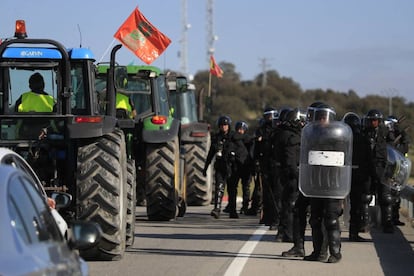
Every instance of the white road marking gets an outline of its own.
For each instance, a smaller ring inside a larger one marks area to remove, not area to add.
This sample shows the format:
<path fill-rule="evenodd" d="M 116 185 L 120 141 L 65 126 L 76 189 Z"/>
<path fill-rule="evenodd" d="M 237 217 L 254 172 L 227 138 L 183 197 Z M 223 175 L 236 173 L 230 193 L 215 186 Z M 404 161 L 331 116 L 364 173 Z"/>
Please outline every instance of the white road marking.
<path fill-rule="evenodd" d="M 237 255 L 228 268 L 225 273 L 224 276 L 233 276 L 240 275 L 248 259 L 258 243 L 266 232 L 266 226 L 262 226 L 256 230 L 249 239 L 240 250 Z"/>

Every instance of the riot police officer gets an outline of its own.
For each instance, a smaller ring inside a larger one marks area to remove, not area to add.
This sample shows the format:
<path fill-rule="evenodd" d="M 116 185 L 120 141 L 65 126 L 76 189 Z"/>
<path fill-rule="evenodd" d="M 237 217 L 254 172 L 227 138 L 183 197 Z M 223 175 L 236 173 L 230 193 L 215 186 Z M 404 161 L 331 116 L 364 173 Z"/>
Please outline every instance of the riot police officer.
<path fill-rule="evenodd" d="M 395 116 L 391 115 L 387 117 L 386 124 L 388 128 L 387 141 L 391 146 L 395 147 L 403 156 L 407 157 L 409 146 L 410 140 L 405 129 L 400 129 L 400 123 L 401 119 L 399 119 Z M 400 220 L 399 212 L 401 201 L 400 195 L 400 191 L 396 189 L 392 189 L 393 202 L 392 209 L 392 220 L 395 225 L 402 226 L 406 224 Z"/>
<path fill-rule="evenodd" d="M 384 183 L 384 174 L 387 162 L 387 141 L 386 143 L 387 130 L 383 122 L 383 115 L 378 109 L 370 109 L 367 113 L 364 119 L 365 123 L 363 133 L 370 146 L 370 159 L 368 172 L 371 180 L 371 190 L 377 194 L 379 204 L 381 211 L 381 220 L 384 233 L 394 233 L 394 228 L 392 220 L 392 200 L 391 187 Z"/>
<path fill-rule="evenodd" d="M 254 161 L 259 164 L 260 173 L 262 185 L 263 205 L 261 223 L 263 223 L 272 230 L 276 230 L 276 226 L 279 224 L 279 220 L 281 204 L 280 196 L 281 194 L 281 187 L 277 177 L 279 172 L 279 168 L 273 157 L 273 146 L 272 144 L 273 138 L 277 131 L 276 122 L 278 115 L 277 109 L 269 107 L 264 110 L 263 116 L 264 122 L 256 131 L 256 136 L 254 152 Z"/>
<path fill-rule="evenodd" d="M 237 151 L 237 143 L 242 143 L 241 139 L 235 142 L 235 133 L 231 129 L 231 118 L 228 116 L 220 116 L 217 121 L 217 125 L 219 129 L 218 133 L 212 136 L 212 142 L 208 154 L 203 172 L 205 176 L 208 168 L 214 157 L 215 159 L 214 165 L 215 173 L 215 185 L 214 208 L 211 212 L 211 216 L 219 219 L 221 211 L 221 206 L 226 182 L 228 185 L 229 195 L 230 217 L 238 218 L 237 214 L 235 210 L 236 199 L 233 198 L 235 189 L 232 184 L 232 175 L 233 171 L 236 166 L 236 154 L 240 156 L 240 155 Z M 243 159 L 243 157 L 238 157 L 239 159 Z"/>
<path fill-rule="evenodd" d="M 352 160 L 352 130 L 345 124 L 334 120 L 335 116 L 335 112 L 332 107 L 325 104 L 320 104 L 314 111 L 314 123 L 306 125 L 303 131 L 301 140 L 300 187 L 301 192 L 310 197 L 311 215 L 310 222 L 312 229 L 313 252 L 309 255 L 305 256 L 304 260 L 313 261 L 324 261 L 320 255 L 322 251 L 324 237 L 323 232 L 322 223 L 325 225 L 330 255 L 328 259 L 328 263 L 335 263 L 340 261 L 342 257 L 341 252 L 341 231 L 339 222 L 339 218 L 343 212 L 342 208 L 343 200 L 348 194 L 350 189 L 351 170 Z"/>
<path fill-rule="evenodd" d="M 303 193 L 299 193 L 294 205 L 293 214 L 292 236 L 294 244 L 292 248 L 287 251 L 282 252 L 282 257 L 304 257 L 305 255 L 304 243 L 305 237 L 305 233 L 307 222 L 307 218 L 310 211 L 310 198 L 305 196 Z M 306 124 L 314 121 L 314 117 L 315 109 L 320 105 L 324 105 L 324 103 L 318 101 L 311 104 L 307 109 L 305 122 L 301 122 L 302 124 Z M 323 240 L 320 252 L 319 253 L 319 260 L 327 260 L 327 249 L 328 245 L 326 235 L 326 229 L 322 223 Z"/>
<path fill-rule="evenodd" d="M 254 167 L 253 158 L 253 148 L 254 136 L 247 134 L 248 128 L 248 124 L 244 121 L 238 121 L 235 125 L 235 129 L 237 133 L 239 133 L 242 137 L 245 148 L 246 146 L 247 155 L 245 161 L 239 166 L 235 176 L 236 186 L 240 178 L 242 189 L 242 207 L 240 211 L 241 214 L 245 214 L 248 210 L 250 198 L 250 193 L 251 173 Z"/>
<path fill-rule="evenodd" d="M 280 130 L 277 136 L 274 137 L 274 157 L 277 163 L 280 163 L 280 180 L 282 187 L 280 222 L 278 228 L 278 232 L 276 236 L 276 241 L 291 242 L 293 238 L 292 237 L 293 215 L 294 205 L 299 193 L 298 186 L 298 179 L 299 175 L 298 171 L 300 152 L 301 131 L 302 127 L 300 113 L 299 109 L 292 109 L 287 112 L 284 120 L 280 123 Z"/>
<path fill-rule="evenodd" d="M 343 118 L 343 122 L 347 124 L 351 127 L 353 135 L 352 175 L 351 181 L 350 202 L 349 241 L 364 241 L 364 239 L 359 236 L 359 232 L 367 232 L 369 227 L 369 204 L 372 199 L 370 188 L 369 174 L 367 174 L 369 161 L 370 151 L 369 145 L 362 135 L 361 131 L 362 131 L 361 119 L 355 112 L 347 112 Z"/>

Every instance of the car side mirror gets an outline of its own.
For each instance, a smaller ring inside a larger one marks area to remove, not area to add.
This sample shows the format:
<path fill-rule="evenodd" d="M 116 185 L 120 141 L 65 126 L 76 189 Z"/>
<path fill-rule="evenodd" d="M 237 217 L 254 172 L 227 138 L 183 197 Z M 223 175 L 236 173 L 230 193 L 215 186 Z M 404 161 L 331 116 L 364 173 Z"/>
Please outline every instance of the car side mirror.
<path fill-rule="evenodd" d="M 70 249 L 76 249 L 83 250 L 88 249 L 96 245 L 100 240 L 102 236 L 102 230 L 99 224 L 94 222 L 80 221 L 76 221 L 71 223 L 69 233 L 68 242 Z"/>
<path fill-rule="evenodd" d="M 69 207 L 72 201 L 72 195 L 64 192 L 52 192 L 50 196 L 51 198 L 55 200 L 56 205 L 56 209 L 58 210 L 60 209 Z"/>

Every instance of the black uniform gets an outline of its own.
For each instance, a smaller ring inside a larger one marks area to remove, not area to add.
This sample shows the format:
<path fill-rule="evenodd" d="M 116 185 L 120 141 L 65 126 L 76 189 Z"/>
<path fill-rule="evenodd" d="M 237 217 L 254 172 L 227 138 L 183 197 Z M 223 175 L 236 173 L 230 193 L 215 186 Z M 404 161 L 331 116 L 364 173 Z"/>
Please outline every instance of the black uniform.
<path fill-rule="evenodd" d="M 231 153 L 230 163 L 231 167 L 231 172 L 230 177 L 227 183 L 228 185 L 228 199 L 229 197 L 228 205 L 228 209 L 230 218 L 238 218 L 236 209 L 237 197 L 237 188 L 241 173 L 242 170 L 247 159 L 248 153 L 244 143 L 244 138 L 246 137 L 242 134 L 236 132 L 231 136 L 231 141 L 233 149 L 234 154 Z"/>
<path fill-rule="evenodd" d="M 330 256 L 327 262 L 334 263 L 338 262 L 342 259 L 341 250 L 341 231 L 339 222 L 339 218 L 343 212 L 342 205 L 344 200 L 333 198 L 328 198 L 310 197 L 311 214 L 310 221 L 312 232 L 313 252 L 304 258 L 305 260 L 314 261 L 323 261 L 326 255 L 324 255 L 324 230 L 323 225 L 325 226 Z M 315 121 L 321 122 L 317 125 L 315 125 L 316 130 L 315 133 L 319 136 L 324 135 L 324 125 L 329 124 L 330 116 L 333 120 L 335 112 L 326 104 L 320 104 L 314 111 Z M 340 141 L 332 141 L 318 150 L 333 150 L 339 147 L 334 143 L 343 143 Z M 315 172 L 315 183 L 320 180 L 320 174 Z M 324 166 L 320 166 L 314 170 L 319 169 L 323 172 L 326 171 Z"/>
<path fill-rule="evenodd" d="M 229 202 L 230 209 L 234 209 L 230 211 L 230 216 L 234 215 L 236 200 L 234 197 L 234 176 L 232 176 L 237 167 L 237 163 L 246 158 L 246 150 L 244 147 L 241 137 L 234 132 L 229 130 L 227 133 L 219 132 L 212 136 L 212 141 L 206 161 L 204 171 L 205 173 L 209 165 L 215 156 L 214 168 L 215 170 L 215 184 L 214 207 L 212 215 L 218 218 L 220 213 L 222 200 L 226 183 L 228 184 Z"/>
<path fill-rule="evenodd" d="M 280 181 L 282 186 L 281 209 L 280 221 L 276 238 L 277 241 L 292 242 L 292 234 L 294 205 L 299 193 L 298 186 L 298 176 L 299 178 L 298 170 L 300 154 L 301 126 L 299 121 L 287 120 L 281 126 L 277 136 L 275 136 L 274 145 L 274 149 L 275 159 L 277 163 L 280 163 Z"/>
<path fill-rule="evenodd" d="M 387 138 L 387 142 L 391 145 L 395 147 L 402 155 L 407 156 L 408 153 L 410 140 L 405 130 L 400 128 L 399 120 L 393 116 L 389 116 L 390 124 L 391 126 L 388 133 Z M 400 191 L 395 189 L 392 189 L 393 202 L 392 207 L 392 220 L 395 225 L 405 225 L 405 223 L 400 221 L 399 211 L 401 202 Z"/>
<path fill-rule="evenodd" d="M 369 174 L 365 173 L 368 171 L 370 160 L 370 146 L 367 141 L 361 133 L 362 129 L 359 117 L 355 117 L 354 122 L 347 122 L 346 118 L 344 119 L 345 123 L 349 124 L 353 133 L 353 144 L 352 167 L 351 189 L 350 194 L 350 215 L 349 238 L 352 241 L 364 241 L 358 234 L 360 232 L 367 232 L 369 227 L 369 204 L 372 199 L 370 187 L 370 179 Z"/>
<path fill-rule="evenodd" d="M 387 131 L 386 127 L 380 123 L 377 127 L 373 127 L 369 121 L 377 119 L 368 116 L 370 112 L 368 114 L 366 119 L 368 123 L 363 131 L 363 134 L 370 145 L 370 159 L 368 171 L 371 181 L 371 189 L 372 193 L 376 193 L 381 210 L 381 214 L 383 230 L 386 233 L 393 233 L 394 229 L 392 221 L 392 201 L 391 186 L 384 184 L 384 174 L 387 162 L 387 145 L 386 141 Z M 378 120 L 382 120 L 382 114 L 378 113 Z"/>
<path fill-rule="evenodd" d="M 281 186 L 278 176 L 281 165 L 276 163 L 273 156 L 273 143 L 274 135 L 277 135 L 278 129 L 273 126 L 273 121 L 271 120 L 266 122 L 256 131 L 255 151 L 254 155 L 259 165 L 262 184 L 263 205 L 262 212 L 262 217 L 261 222 L 268 226 L 272 229 L 276 229 L 276 227 L 279 223 L 280 218 L 281 200 Z"/>

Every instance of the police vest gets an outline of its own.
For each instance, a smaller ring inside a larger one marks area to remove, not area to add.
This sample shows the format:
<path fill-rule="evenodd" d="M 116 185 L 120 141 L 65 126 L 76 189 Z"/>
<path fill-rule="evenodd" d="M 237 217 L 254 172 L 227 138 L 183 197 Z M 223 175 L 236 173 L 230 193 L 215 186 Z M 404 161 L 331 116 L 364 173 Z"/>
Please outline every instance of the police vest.
<path fill-rule="evenodd" d="M 21 103 L 18 107 L 18 111 L 21 112 L 53 112 L 53 107 L 55 103 L 54 99 L 52 96 L 43 94 L 38 94 L 30 91 L 30 92 L 23 93 Z"/>
<path fill-rule="evenodd" d="M 116 95 L 116 109 L 123 109 L 127 111 L 129 117 L 131 116 L 132 108 L 129 101 L 129 97 L 125 95 L 118 93 Z"/>

